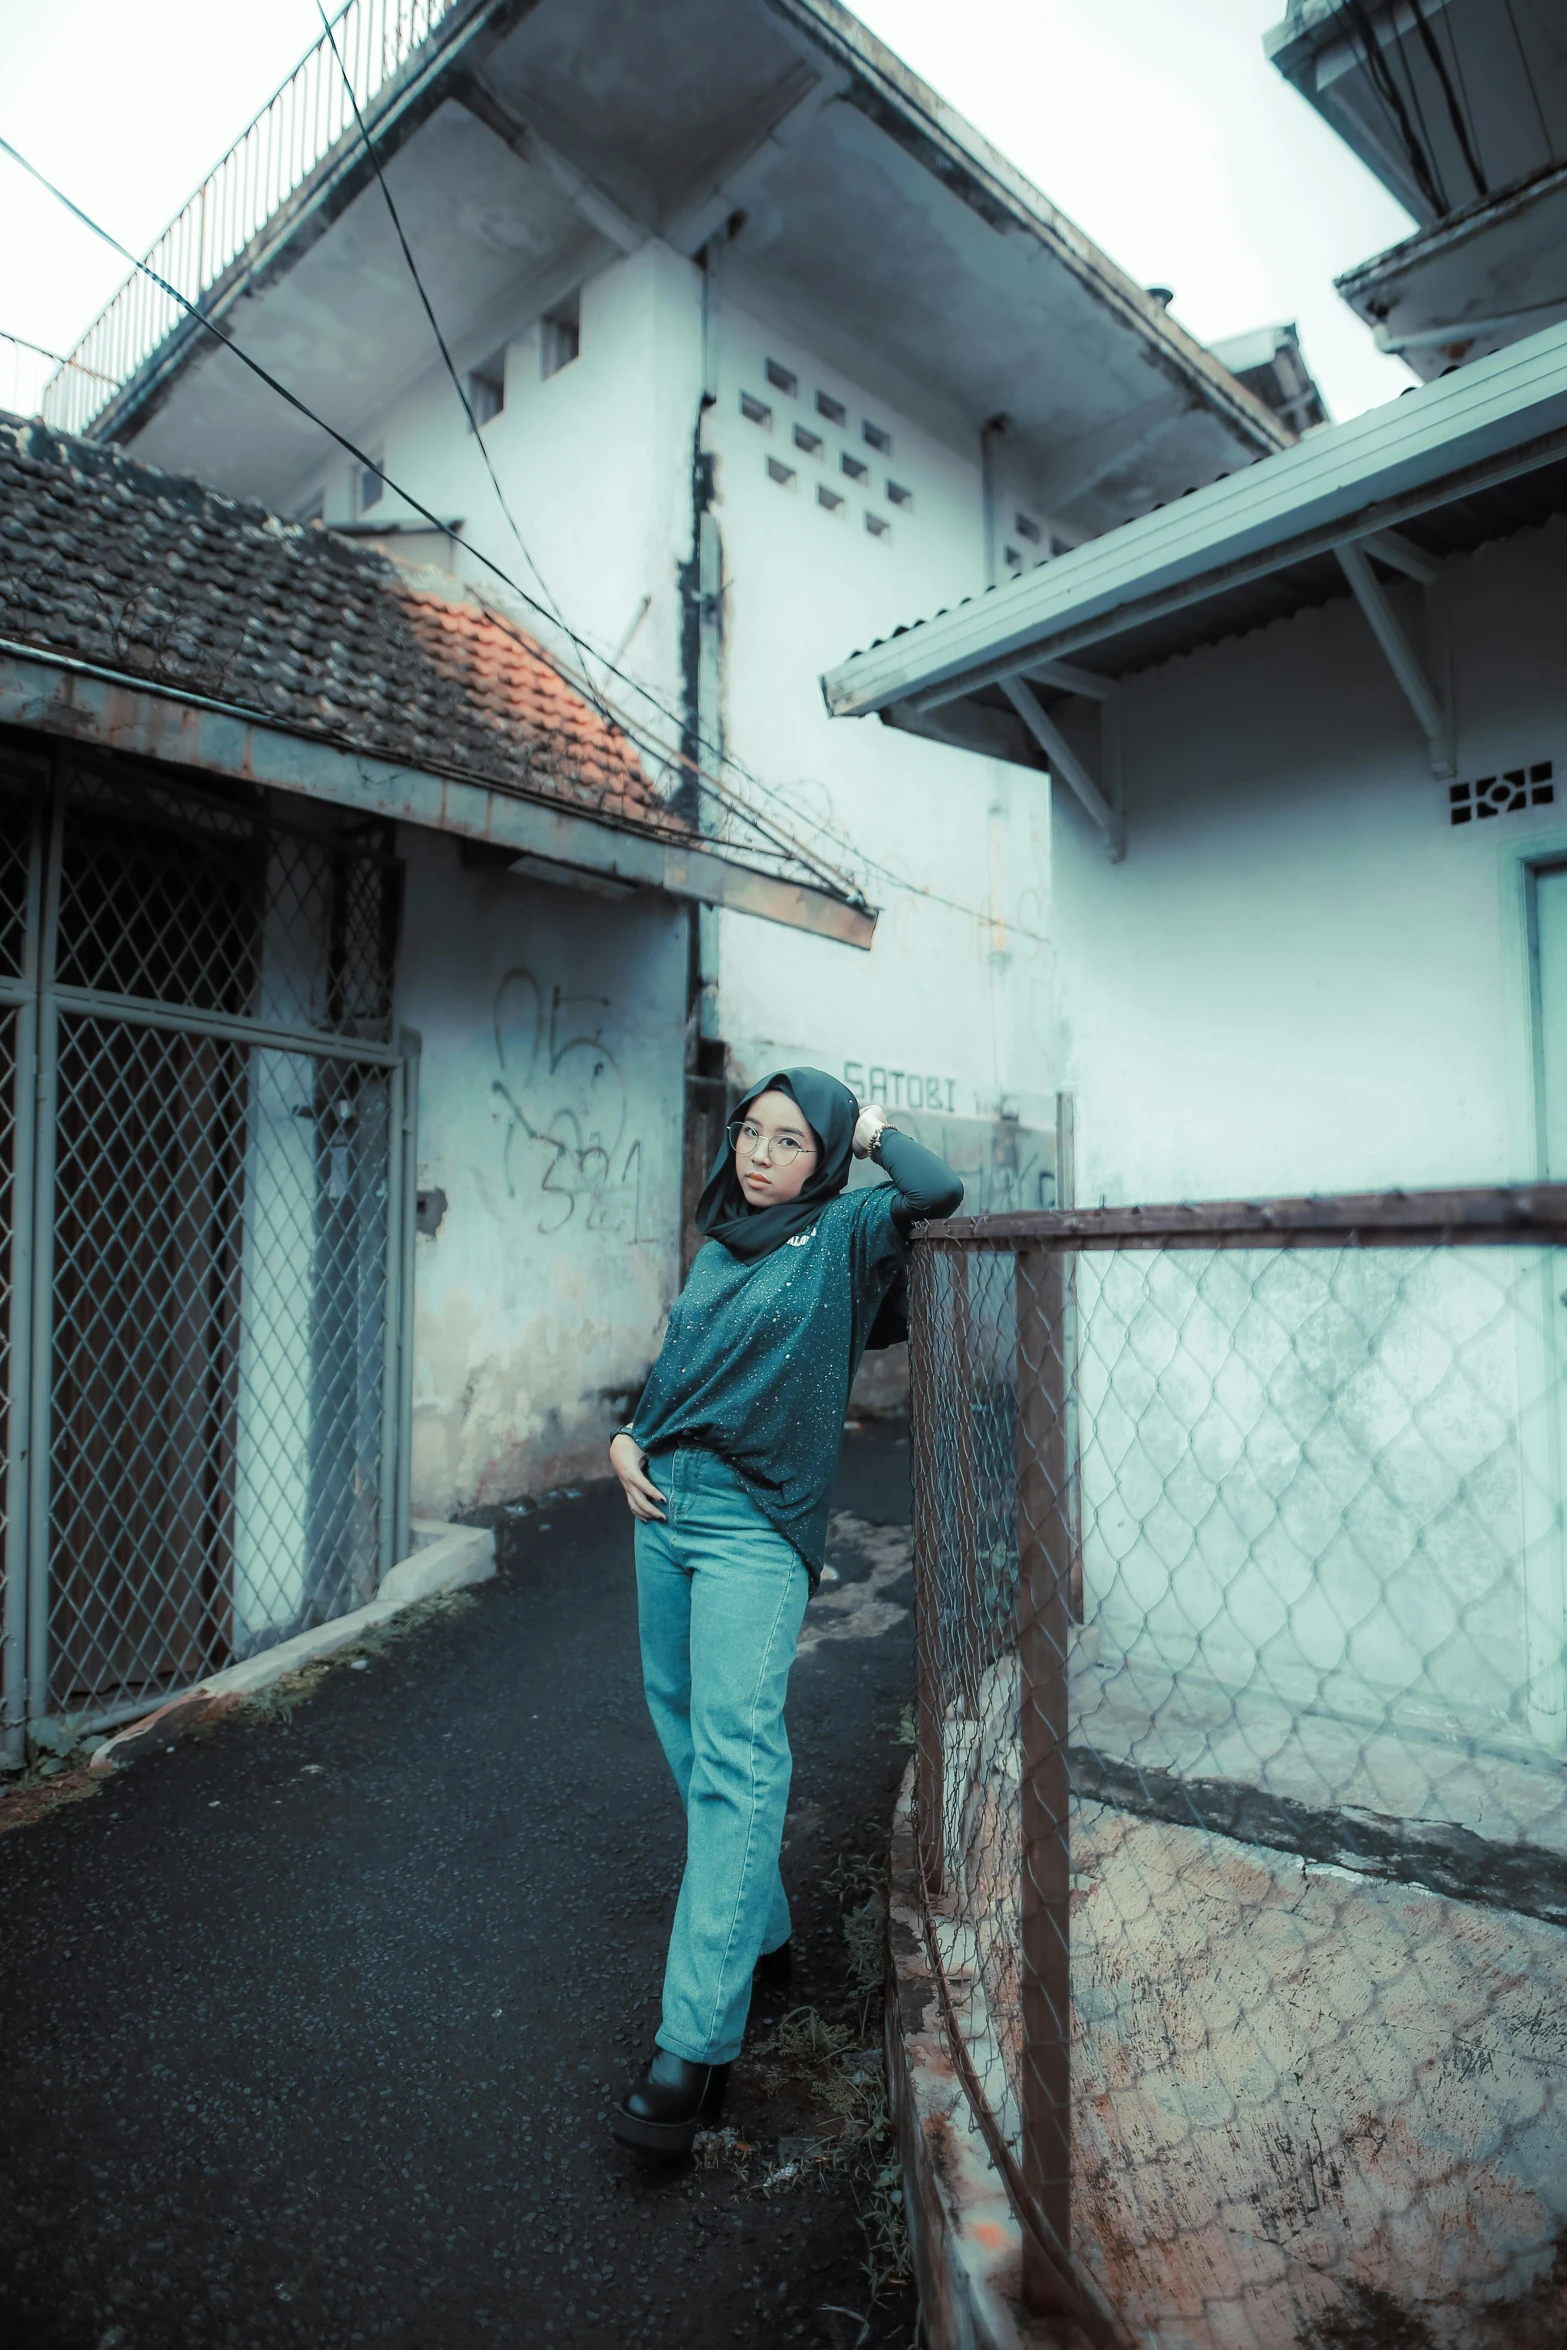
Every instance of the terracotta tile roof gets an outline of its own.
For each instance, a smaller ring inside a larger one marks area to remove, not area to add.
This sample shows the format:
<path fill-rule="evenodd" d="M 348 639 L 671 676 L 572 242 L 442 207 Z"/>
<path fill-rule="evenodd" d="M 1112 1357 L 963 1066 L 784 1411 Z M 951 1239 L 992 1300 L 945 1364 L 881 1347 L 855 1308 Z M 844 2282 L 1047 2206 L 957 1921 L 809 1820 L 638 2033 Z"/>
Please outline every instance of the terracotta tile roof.
<path fill-rule="evenodd" d="M 0 413 L 0 636 L 243 707 L 265 722 L 410 765 L 566 802 L 615 821 L 676 826 L 631 743 L 548 665 L 534 641 L 454 579 L 447 595 L 429 572 L 411 579 L 382 553 L 142 464 L 124 453 Z"/>

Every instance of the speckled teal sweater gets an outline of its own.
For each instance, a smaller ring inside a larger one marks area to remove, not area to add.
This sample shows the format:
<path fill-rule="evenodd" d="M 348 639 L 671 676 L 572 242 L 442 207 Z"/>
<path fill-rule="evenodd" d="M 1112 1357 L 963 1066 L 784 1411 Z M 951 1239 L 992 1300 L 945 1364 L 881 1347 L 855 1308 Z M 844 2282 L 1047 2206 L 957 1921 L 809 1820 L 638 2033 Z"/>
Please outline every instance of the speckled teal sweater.
<path fill-rule="evenodd" d="M 702 1246 L 675 1306 L 661 1351 L 630 1428 L 634 1439 L 650 1455 L 683 1443 L 699 1445 L 733 1466 L 758 1507 L 799 1552 L 815 1585 L 823 1562 L 829 1502 L 850 1388 L 878 1308 L 901 1268 L 914 1222 L 953 1214 L 962 1200 L 962 1183 L 935 1153 L 888 1127 L 873 1154 L 891 1181 L 843 1193 L 824 1205 L 814 1226 L 759 1259 L 741 1260 L 714 1239 Z"/>

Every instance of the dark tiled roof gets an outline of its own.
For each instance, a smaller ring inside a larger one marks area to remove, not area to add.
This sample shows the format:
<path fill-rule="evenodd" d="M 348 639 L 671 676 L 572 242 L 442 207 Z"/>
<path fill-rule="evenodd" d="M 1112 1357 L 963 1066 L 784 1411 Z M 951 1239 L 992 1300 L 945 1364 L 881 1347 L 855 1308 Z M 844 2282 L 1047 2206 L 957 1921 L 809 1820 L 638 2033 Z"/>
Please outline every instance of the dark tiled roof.
<path fill-rule="evenodd" d="M 245 708 L 261 721 L 412 766 L 565 802 L 619 822 L 673 823 L 630 742 L 554 672 L 531 638 L 460 585 L 407 577 L 383 554 L 142 464 L 121 452 L 0 413 L 0 637 Z"/>

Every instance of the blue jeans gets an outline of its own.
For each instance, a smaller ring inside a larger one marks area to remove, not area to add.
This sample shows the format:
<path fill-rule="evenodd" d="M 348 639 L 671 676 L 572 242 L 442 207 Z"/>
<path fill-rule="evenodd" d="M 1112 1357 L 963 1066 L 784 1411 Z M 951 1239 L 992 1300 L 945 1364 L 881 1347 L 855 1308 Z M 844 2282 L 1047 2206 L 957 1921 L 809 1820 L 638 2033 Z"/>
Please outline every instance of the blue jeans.
<path fill-rule="evenodd" d="M 782 1717 L 788 1679 L 808 1595 L 808 1576 L 799 1556 L 749 1499 L 733 1469 L 699 1448 L 685 1447 L 650 1458 L 648 1474 L 665 1497 L 666 1521 L 636 1523 L 635 1548 L 644 1685 L 650 1713 L 687 1815 L 687 1856 L 668 1955 L 658 2045 L 690 2062 L 730 2062 L 740 2051 L 756 1958 L 789 1938 L 790 1922 L 778 1862 L 791 1775 L 791 1755 Z"/>

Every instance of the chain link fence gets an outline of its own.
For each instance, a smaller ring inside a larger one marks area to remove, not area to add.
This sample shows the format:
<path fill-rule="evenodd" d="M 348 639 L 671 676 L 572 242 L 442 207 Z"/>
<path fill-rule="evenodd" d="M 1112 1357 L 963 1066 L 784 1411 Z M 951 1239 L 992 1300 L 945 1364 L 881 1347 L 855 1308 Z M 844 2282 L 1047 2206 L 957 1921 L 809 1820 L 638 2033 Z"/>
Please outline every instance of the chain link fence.
<path fill-rule="evenodd" d="M 1567 1185 L 1520 1191 L 972 1219 L 926 1227 L 910 1275 L 918 1683 L 915 1820 L 928 1938 L 957 2069 L 1023 2223 L 1025 2299 L 1092 2342 L 1472 2350 L 1567 2341 L 1567 1554 L 1563 1518 Z"/>
<path fill-rule="evenodd" d="M 0 741 L 0 1391 L 4 1423 L 5 1748 L 19 1760 L 28 1725 L 64 1717 L 85 1728 L 124 1719 L 229 1663 L 368 1600 L 406 1535 L 407 1498 L 398 1489 L 412 1069 L 391 1031 L 400 879 L 388 828 L 306 802 L 208 787 L 140 762 L 40 752 L 21 737 Z"/>

